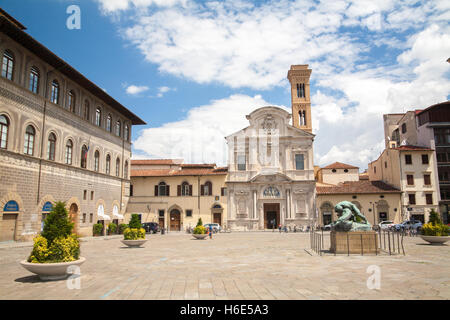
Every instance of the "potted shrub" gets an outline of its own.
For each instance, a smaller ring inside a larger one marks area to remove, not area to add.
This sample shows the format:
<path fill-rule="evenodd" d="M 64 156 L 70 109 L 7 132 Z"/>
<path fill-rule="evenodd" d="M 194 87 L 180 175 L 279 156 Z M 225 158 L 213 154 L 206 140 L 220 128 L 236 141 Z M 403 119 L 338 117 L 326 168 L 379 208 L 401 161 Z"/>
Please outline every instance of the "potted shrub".
<path fill-rule="evenodd" d="M 118 232 L 119 234 L 123 234 L 124 230 L 129 227 L 128 226 L 127 224 L 119 224 L 118 228 Z"/>
<path fill-rule="evenodd" d="M 421 233 L 421 238 L 426 241 L 433 245 L 434 244 L 443 244 L 449 240 L 450 240 L 449 232 L 450 230 L 449 226 L 442 223 L 437 212 L 433 209 L 430 213 L 430 217 L 428 223 L 422 226 Z"/>
<path fill-rule="evenodd" d="M 103 228 L 103 224 L 99 223 L 93 225 L 93 235 L 96 236 L 101 236 L 102 234 Z"/>
<path fill-rule="evenodd" d="M 80 244 L 77 236 L 72 233 L 74 223 L 70 222 L 67 211 L 63 202 L 56 202 L 52 210 L 46 218 L 43 232 L 38 236 L 34 238 L 34 245 L 31 253 L 28 259 L 20 262 L 23 267 L 29 271 L 38 275 L 41 280 L 55 280 L 67 278 L 70 266 L 78 266 L 85 262 L 85 258 L 80 257 Z"/>
<path fill-rule="evenodd" d="M 193 231 L 193 237 L 197 239 L 205 239 L 207 236 L 206 229 L 203 225 L 201 218 L 200 217 L 196 226 Z"/>
<path fill-rule="evenodd" d="M 110 223 L 108 226 L 108 233 L 109 235 L 114 234 L 116 233 L 117 229 L 117 225 L 114 223 Z"/>
<path fill-rule="evenodd" d="M 145 229 L 143 228 L 142 227 L 141 223 L 137 214 L 132 214 L 132 216 L 127 228 L 123 231 L 124 237 L 123 241 L 122 239 L 121 242 L 130 247 L 139 247 L 147 241 Z"/>

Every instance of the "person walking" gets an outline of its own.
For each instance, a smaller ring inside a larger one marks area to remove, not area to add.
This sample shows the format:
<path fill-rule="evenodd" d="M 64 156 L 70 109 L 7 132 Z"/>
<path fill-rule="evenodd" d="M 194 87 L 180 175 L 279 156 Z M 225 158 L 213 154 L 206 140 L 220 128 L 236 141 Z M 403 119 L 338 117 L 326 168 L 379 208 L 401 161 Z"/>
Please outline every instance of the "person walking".
<path fill-rule="evenodd" d="M 213 228 L 211 223 L 209 226 L 209 234 L 211 240 L 212 238 Z"/>

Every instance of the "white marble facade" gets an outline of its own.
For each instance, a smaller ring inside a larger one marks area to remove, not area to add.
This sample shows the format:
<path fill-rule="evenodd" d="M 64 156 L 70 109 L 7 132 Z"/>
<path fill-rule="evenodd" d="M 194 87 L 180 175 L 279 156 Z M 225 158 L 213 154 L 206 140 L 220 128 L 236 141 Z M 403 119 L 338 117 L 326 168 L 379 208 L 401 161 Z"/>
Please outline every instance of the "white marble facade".
<path fill-rule="evenodd" d="M 306 131 L 290 125 L 291 114 L 281 108 L 269 106 L 257 109 L 247 116 L 250 125 L 226 138 L 229 152 L 228 176 L 226 181 L 228 192 L 228 211 L 227 224 L 233 230 L 257 230 L 277 228 L 279 224 L 292 227 L 312 224 L 315 210 L 315 186 L 313 156 L 313 147 L 314 135 Z"/>

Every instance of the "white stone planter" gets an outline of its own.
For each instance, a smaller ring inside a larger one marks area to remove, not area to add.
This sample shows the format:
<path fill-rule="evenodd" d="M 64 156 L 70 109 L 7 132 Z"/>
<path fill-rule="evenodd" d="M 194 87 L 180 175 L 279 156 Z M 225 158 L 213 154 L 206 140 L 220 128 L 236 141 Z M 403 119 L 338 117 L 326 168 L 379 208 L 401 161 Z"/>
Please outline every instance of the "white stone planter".
<path fill-rule="evenodd" d="M 148 239 L 140 239 L 138 240 L 121 240 L 122 244 L 123 243 L 129 247 L 139 247 L 143 245 L 147 240 Z"/>
<path fill-rule="evenodd" d="M 30 263 L 25 260 L 21 261 L 20 263 L 24 268 L 33 273 L 38 275 L 41 280 L 59 280 L 67 278 L 70 265 L 71 266 L 79 266 L 87 260 L 83 257 L 80 257 L 78 260 L 70 262 L 54 263 Z"/>
<path fill-rule="evenodd" d="M 200 240 L 204 239 L 209 235 L 207 234 L 193 234 L 193 237 Z"/>
<path fill-rule="evenodd" d="M 424 240 L 428 242 L 433 245 L 436 245 L 443 244 L 448 241 L 450 240 L 450 236 L 431 236 L 421 235 L 420 237 Z"/>

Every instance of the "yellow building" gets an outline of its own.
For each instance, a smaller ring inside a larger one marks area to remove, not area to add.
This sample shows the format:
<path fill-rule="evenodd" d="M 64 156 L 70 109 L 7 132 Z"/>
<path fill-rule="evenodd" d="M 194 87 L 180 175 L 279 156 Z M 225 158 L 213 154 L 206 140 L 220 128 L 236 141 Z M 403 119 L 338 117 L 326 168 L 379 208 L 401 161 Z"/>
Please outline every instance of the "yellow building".
<path fill-rule="evenodd" d="M 125 223 L 128 223 L 133 213 L 139 214 L 142 222 L 156 222 L 170 231 L 182 231 L 189 227 L 195 227 L 199 218 L 202 218 L 203 223 L 219 223 L 223 228 L 226 223 L 227 190 L 225 186 L 225 181 L 228 171 L 226 167 L 218 167 L 214 164 L 183 164 L 183 160 L 167 159 L 169 160 L 131 160 L 131 177 L 130 198 L 125 216 Z"/>
<path fill-rule="evenodd" d="M 356 205 L 372 225 L 378 224 L 382 221 L 393 221 L 397 223 L 401 222 L 400 212 L 401 206 L 401 191 L 398 189 L 382 181 L 371 181 L 365 178 L 365 176 L 360 177 L 359 168 L 350 165 L 337 162 L 318 170 L 316 189 L 317 198 L 316 202 L 318 211 L 317 224 L 321 226 L 325 225 L 337 220 L 337 216 L 334 210 L 335 205 L 342 201 L 350 201 Z"/>

